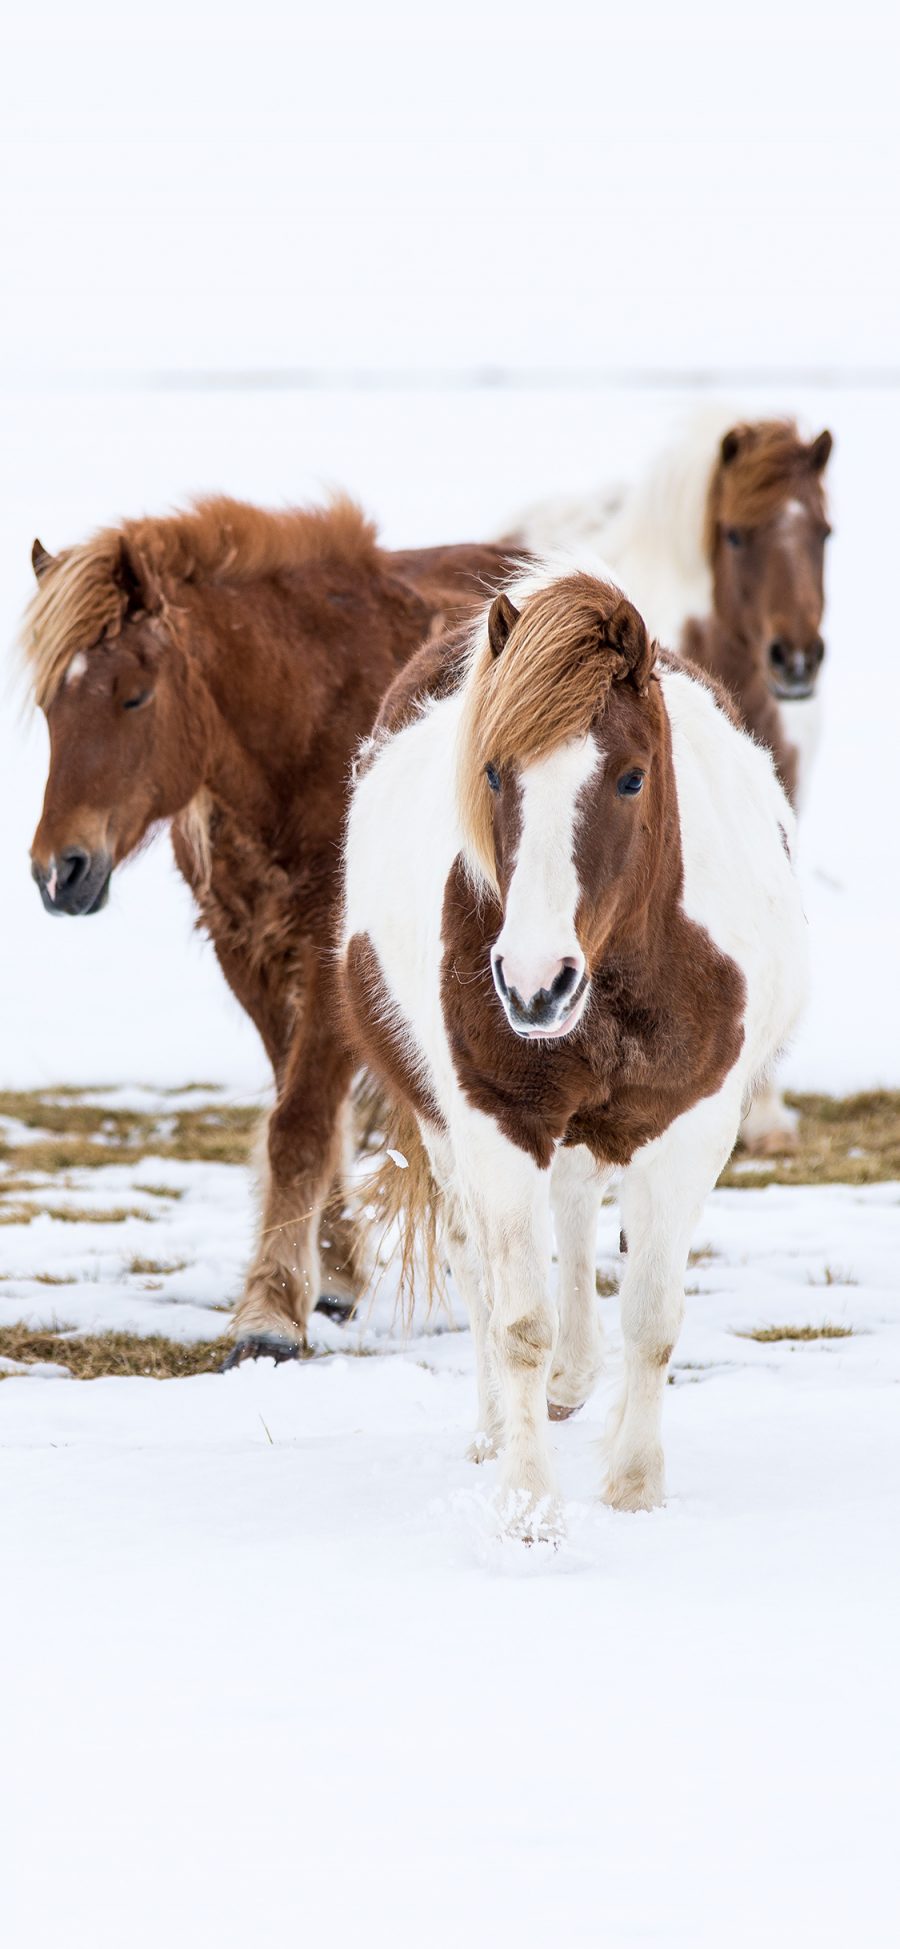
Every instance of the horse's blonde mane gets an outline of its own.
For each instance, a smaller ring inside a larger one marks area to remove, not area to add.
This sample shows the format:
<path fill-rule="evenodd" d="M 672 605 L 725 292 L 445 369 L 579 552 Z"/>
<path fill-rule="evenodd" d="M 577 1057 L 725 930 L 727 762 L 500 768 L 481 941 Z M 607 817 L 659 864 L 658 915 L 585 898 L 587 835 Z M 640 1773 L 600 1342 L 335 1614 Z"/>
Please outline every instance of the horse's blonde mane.
<path fill-rule="evenodd" d="M 98 531 L 89 541 L 64 550 L 46 569 L 23 621 L 22 646 L 38 704 L 46 708 L 59 687 L 72 656 L 119 632 L 130 603 L 156 615 L 177 604 L 177 589 L 185 584 L 246 583 L 261 577 L 327 563 L 334 558 L 370 567 L 378 555 L 375 528 L 351 500 L 339 496 L 325 508 L 271 512 L 220 495 L 197 502 L 192 508 L 166 517 L 144 517 Z"/>
<path fill-rule="evenodd" d="M 613 684 L 631 675 L 641 689 L 646 685 L 655 653 L 639 620 L 616 586 L 582 571 L 569 572 L 535 588 L 530 577 L 523 585 L 529 592 L 501 655 L 493 655 L 488 634 L 489 609 L 479 621 L 465 681 L 457 747 L 457 795 L 460 820 L 470 864 L 496 887 L 491 791 L 485 775 L 485 765 L 524 764 L 545 755 L 569 739 L 586 735 L 594 719 L 604 711 Z M 628 636 L 606 630 L 613 617 L 621 617 L 623 604 L 640 634 Z M 523 601 L 522 585 L 510 585 L 512 601 Z"/>

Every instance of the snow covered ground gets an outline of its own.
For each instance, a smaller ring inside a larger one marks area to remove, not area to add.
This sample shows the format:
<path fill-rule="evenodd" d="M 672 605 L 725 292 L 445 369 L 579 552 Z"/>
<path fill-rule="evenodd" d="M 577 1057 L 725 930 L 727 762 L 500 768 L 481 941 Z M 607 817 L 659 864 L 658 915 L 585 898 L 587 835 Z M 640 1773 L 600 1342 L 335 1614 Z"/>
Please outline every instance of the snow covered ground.
<path fill-rule="evenodd" d="M 702 1220 L 666 1413 L 669 1504 L 654 1516 L 619 1517 L 599 1504 L 598 1440 L 620 1367 L 616 1299 L 601 1301 L 611 1346 L 607 1376 L 581 1416 L 553 1431 L 567 1506 L 569 1539 L 556 1555 L 504 1549 L 492 1530 L 492 1475 L 462 1462 L 475 1411 L 469 1334 L 442 1317 L 404 1337 L 392 1321 L 389 1280 L 358 1328 L 315 1321 L 316 1360 L 173 1382 L 11 1374 L 0 1383 L 0 1914 L 12 1949 L 321 1943 L 577 1945 L 893 1949 L 900 1929 L 895 1874 L 900 1512 L 900 1185 L 717 1191 Z M 5 642 L 28 595 L 32 534 L 53 549 L 111 517 L 216 487 L 274 503 L 351 485 L 397 544 L 492 533 L 534 496 L 617 476 L 647 453 L 684 403 L 671 393 L 497 391 L 16 395 L 0 400 L 0 611 Z M 749 411 L 789 406 L 836 433 L 826 736 L 802 844 L 817 990 L 788 1069 L 798 1087 L 839 1091 L 900 1082 L 894 729 L 898 700 L 892 475 L 900 422 L 898 394 L 834 392 L 746 399 Z M 257 1043 L 223 985 L 161 842 L 119 877 L 108 912 L 88 926 L 50 922 L 28 880 L 27 849 L 44 782 L 45 734 L 7 704 L 0 729 L 0 1086 L 123 1083 L 152 1108 L 162 1087 L 201 1079 L 262 1100 L 267 1080 Z M 72 1175 L 66 1203 L 127 1218 L 84 1225 L 48 1215 L 0 1228 L 0 1321 L 215 1338 L 238 1291 L 253 1231 L 252 1188 L 240 1167 L 151 1158 Z M 842 1338 L 754 1340 L 760 1328 L 852 1327 Z M 601 1224 L 599 1271 L 616 1276 L 617 1216 L 610 1207 Z"/>
<path fill-rule="evenodd" d="M 2 1907 L 11 1944 L 157 1949 L 161 1941 L 379 1943 L 665 1944 L 690 1949 L 753 1943 L 889 1946 L 897 1941 L 895 1846 L 900 1600 L 896 1544 L 900 1496 L 900 1186 L 717 1191 L 704 1214 L 665 1414 L 669 1505 L 649 1518 L 614 1515 L 596 1501 L 602 1470 L 596 1448 L 621 1361 L 616 1298 L 600 1301 L 609 1336 L 608 1375 L 581 1416 L 553 1431 L 567 1506 L 568 1540 L 554 1557 L 498 1543 L 490 1503 L 494 1471 L 463 1462 L 475 1404 L 470 1336 L 445 1315 L 405 1336 L 392 1324 L 389 1284 L 358 1328 L 315 1321 L 316 1360 L 171 1382 L 9 1376 L 0 1388 L 4 1598 L 0 1614 Z M 112 1324 L 184 1338 L 217 1336 L 250 1243 L 253 1210 L 241 1169 L 151 1160 L 77 1175 L 68 1202 L 145 1207 L 147 1215 L 101 1229 L 46 1218 L 1 1230 L 0 1316 L 88 1330 Z M 617 1274 L 617 1216 L 603 1211 L 598 1266 L 607 1279 Z M 756 1341 L 760 1328 L 843 1327 L 843 1338 Z M 185 1262 L 162 1280 L 128 1272 L 134 1253 Z M 168 1203 L 140 1187 L 162 1181 L 183 1195 Z M 37 1270 L 75 1283 L 38 1284 Z"/>

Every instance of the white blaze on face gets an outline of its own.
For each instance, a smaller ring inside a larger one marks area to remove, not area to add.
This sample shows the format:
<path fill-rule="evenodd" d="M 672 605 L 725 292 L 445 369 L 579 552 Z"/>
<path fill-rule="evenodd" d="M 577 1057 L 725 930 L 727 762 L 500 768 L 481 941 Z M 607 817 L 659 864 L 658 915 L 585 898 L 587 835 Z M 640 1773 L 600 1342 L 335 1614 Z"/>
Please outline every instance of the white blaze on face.
<path fill-rule="evenodd" d="M 84 652 L 79 651 L 75 653 L 68 667 L 65 679 L 66 686 L 77 684 L 84 675 L 87 669 L 87 658 Z"/>
<path fill-rule="evenodd" d="M 516 860 L 507 895 L 503 928 L 494 945 L 493 960 L 502 960 L 505 983 L 527 1003 L 539 990 L 551 988 L 564 960 L 572 959 L 582 974 L 585 962 L 574 926 L 580 891 L 574 856 L 579 797 L 588 781 L 597 774 L 604 760 L 591 736 L 570 741 L 524 768 L 520 776 L 521 829 Z"/>

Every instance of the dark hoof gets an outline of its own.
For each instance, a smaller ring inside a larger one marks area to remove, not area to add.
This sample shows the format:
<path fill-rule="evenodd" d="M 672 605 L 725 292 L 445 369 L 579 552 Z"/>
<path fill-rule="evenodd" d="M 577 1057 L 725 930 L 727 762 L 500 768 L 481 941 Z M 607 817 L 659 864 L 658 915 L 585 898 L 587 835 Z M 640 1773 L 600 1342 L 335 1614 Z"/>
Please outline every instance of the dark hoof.
<path fill-rule="evenodd" d="M 354 1314 L 357 1302 L 350 1300 L 343 1300 L 327 1295 L 322 1295 L 318 1300 L 314 1310 L 335 1322 L 341 1324 L 346 1324 Z"/>
<path fill-rule="evenodd" d="M 238 1340 L 223 1363 L 219 1371 L 224 1373 L 251 1359 L 270 1358 L 277 1364 L 300 1358 L 302 1350 L 299 1344 L 291 1338 L 273 1333 L 259 1332 L 246 1335 Z"/>
<path fill-rule="evenodd" d="M 565 1421 L 581 1410 L 582 1402 L 571 1406 L 565 1406 L 548 1400 L 548 1416 L 551 1421 L 558 1422 Z"/>

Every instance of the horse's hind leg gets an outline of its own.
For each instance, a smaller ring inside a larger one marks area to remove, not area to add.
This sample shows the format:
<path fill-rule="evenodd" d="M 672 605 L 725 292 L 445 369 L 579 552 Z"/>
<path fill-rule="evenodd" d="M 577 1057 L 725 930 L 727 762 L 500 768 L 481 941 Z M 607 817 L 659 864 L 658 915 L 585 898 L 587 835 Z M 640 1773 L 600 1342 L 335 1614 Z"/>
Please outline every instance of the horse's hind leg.
<path fill-rule="evenodd" d="M 603 1340 L 597 1300 L 595 1255 L 597 1226 L 604 1188 L 612 1172 L 598 1166 L 587 1147 L 580 1145 L 560 1149 L 551 1173 L 551 1197 L 559 1264 L 559 1334 L 548 1386 L 548 1405 L 551 1419 L 565 1419 L 583 1405 L 593 1389 L 602 1366 Z"/>
<path fill-rule="evenodd" d="M 621 1179 L 621 1213 L 629 1244 L 620 1296 L 625 1365 L 622 1394 L 607 1431 L 608 1455 L 607 1501 L 616 1509 L 637 1510 L 659 1506 L 664 1500 L 664 1464 L 661 1437 L 661 1409 L 669 1362 L 683 1317 L 685 1273 L 690 1242 L 706 1196 L 715 1183 L 733 1145 L 740 1107 L 734 1084 L 678 1118 L 661 1137 L 638 1151 Z"/>
<path fill-rule="evenodd" d="M 305 1345 L 309 1317 L 323 1292 L 319 1241 L 320 1219 L 342 1164 L 345 1107 L 352 1076 L 352 1059 L 333 1031 L 327 1018 L 307 1009 L 267 1135 L 267 1167 L 261 1226 L 255 1255 L 233 1323 L 236 1344 L 226 1366 L 260 1354 L 282 1359 L 296 1356 Z M 336 1291 L 354 1299 L 353 1268 L 332 1262 L 332 1279 L 342 1281 Z M 344 1249 L 326 1221 L 323 1228 L 334 1260 L 342 1262 Z"/>
<path fill-rule="evenodd" d="M 757 1091 L 741 1124 L 740 1136 L 747 1150 L 758 1156 L 775 1156 L 795 1151 L 798 1146 L 799 1117 L 786 1103 L 774 1081 L 770 1080 Z"/>
<path fill-rule="evenodd" d="M 467 1310 L 475 1349 L 478 1401 L 476 1432 L 467 1450 L 467 1459 L 479 1463 L 495 1457 L 502 1435 L 502 1426 L 497 1383 L 489 1341 L 489 1309 L 485 1283 L 485 1272 L 461 1194 L 455 1181 L 451 1145 L 436 1129 L 422 1127 L 422 1135 L 428 1151 L 434 1177 L 442 1192 L 442 1240 L 453 1280 Z"/>

